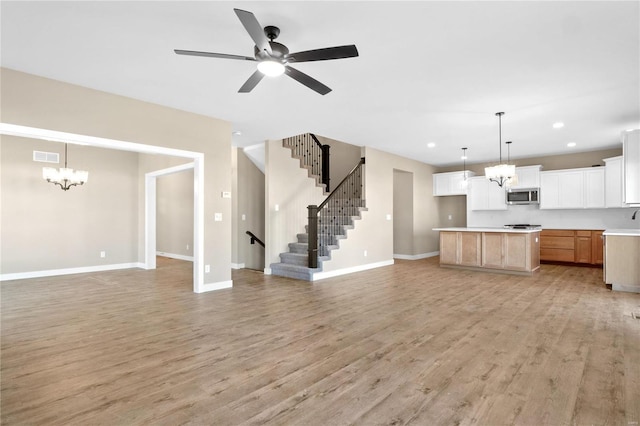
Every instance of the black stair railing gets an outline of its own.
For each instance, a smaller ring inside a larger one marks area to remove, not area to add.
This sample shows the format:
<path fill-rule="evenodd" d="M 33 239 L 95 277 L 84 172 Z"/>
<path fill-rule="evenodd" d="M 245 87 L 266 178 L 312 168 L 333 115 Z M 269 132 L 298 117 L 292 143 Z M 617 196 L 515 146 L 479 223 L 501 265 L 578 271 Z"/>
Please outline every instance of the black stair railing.
<path fill-rule="evenodd" d="M 250 244 L 255 244 L 256 242 L 263 247 L 265 247 L 265 243 L 262 241 L 255 235 L 250 231 L 246 231 L 246 234 L 250 236 L 251 237 Z"/>
<path fill-rule="evenodd" d="M 326 187 L 326 191 L 330 193 L 330 146 L 326 144 L 322 144 L 314 134 L 309 133 L 283 139 L 283 145 L 292 149 L 294 155 L 302 160 L 304 165 L 310 167 L 312 175 L 320 176 L 321 181 Z"/>
<path fill-rule="evenodd" d="M 364 170 L 365 158 L 361 158 L 360 161 L 321 204 L 308 206 L 308 268 L 318 268 L 318 256 L 326 256 L 329 252 L 328 246 L 336 244 L 336 236 L 342 233 L 345 225 L 349 225 L 350 218 L 359 214 L 359 207 L 365 207 L 364 190 Z"/>

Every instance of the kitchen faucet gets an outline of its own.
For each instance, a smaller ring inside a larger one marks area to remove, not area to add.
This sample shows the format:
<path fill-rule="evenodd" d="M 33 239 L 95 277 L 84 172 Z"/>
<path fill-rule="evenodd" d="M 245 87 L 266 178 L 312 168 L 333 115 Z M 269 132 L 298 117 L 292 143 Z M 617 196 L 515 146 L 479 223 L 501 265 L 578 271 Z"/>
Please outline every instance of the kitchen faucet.
<path fill-rule="evenodd" d="M 636 215 L 640 209 L 639 209 L 635 211 L 634 212 L 632 216 L 632 220 L 635 220 L 636 219 Z"/>

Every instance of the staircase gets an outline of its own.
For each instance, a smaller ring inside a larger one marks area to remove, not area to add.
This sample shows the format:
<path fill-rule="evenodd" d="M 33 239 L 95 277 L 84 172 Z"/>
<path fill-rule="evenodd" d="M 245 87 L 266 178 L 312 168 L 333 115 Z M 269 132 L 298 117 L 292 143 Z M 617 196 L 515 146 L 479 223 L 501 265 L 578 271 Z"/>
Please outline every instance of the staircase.
<path fill-rule="evenodd" d="M 354 221 L 361 219 L 361 212 L 368 210 L 362 205 L 365 201 L 361 199 L 340 200 L 335 206 L 329 207 L 326 213 L 331 216 L 331 219 L 318 218 L 318 255 L 317 268 L 309 268 L 308 245 L 309 236 L 308 229 L 309 224 L 305 226 L 305 232 L 297 234 L 297 241 L 288 244 L 289 251 L 280 254 L 280 263 L 270 264 L 272 274 L 292 278 L 309 281 L 313 281 L 313 274 L 323 270 L 323 262 L 331 259 L 331 251 L 339 249 L 339 241 L 347 238 L 347 231 L 354 228 Z"/>
<path fill-rule="evenodd" d="M 339 249 L 339 240 L 347 238 L 347 231 L 354 228 L 355 221 L 361 219 L 361 212 L 366 211 L 363 187 L 363 172 L 364 158 L 349 174 L 319 206 L 309 206 L 309 223 L 305 227 L 305 232 L 297 234 L 297 241 L 288 244 L 289 251 L 279 255 L 281 263 L 274 263 L 270 265 L 272 274 L 302 280 L 313 281 L 314 274 L 323 270 L 323 262 L 330 260 L 332 251 Z M 293 158 L 300 159 L 302 168 L 308 169 L 309 177 L 315 179 L 318 186 L 328 187 L 328 176 L 320 178 L 321 170 L 312 164 L 322 163 L 322 159 L 312 156 L 300 154 L 313 150 L 302 147 L 299 139 L 290 138 L 282 142 L 284 147 L 291 148 Z M 309 258 L 309 244 L 311 239 L 313 258 Z"/>

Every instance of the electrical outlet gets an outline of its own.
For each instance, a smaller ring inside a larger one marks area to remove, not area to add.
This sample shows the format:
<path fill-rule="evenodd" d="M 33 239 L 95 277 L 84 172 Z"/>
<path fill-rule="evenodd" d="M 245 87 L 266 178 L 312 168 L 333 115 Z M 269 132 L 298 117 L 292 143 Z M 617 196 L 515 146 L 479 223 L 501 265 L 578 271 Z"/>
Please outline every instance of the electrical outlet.
<path fill-rule="evenodd" d="M 274 209 L 275 211 L 279 211 L 279 205 L 277 204 L 275 204 Z"/>
<path fill-rule="evenodd" d="M 452 216 L 450 213 L 448 216 L 448 220 L 452 220 Z"/>
<path fill-rule="evenodd" d="M 187 252 L 190 248 L 190 246 L 188 243 L 186 246 L 186 247 Z"/>
<path fill-rule="evenodd" d="M 386 216 L 386 220 L 390 221 L 392 217 L 391 214 L 387 214 Z"/>
<path fill-rule="evenodd" d="M 103 258 L 107 257 L 106 256 L 106 252 L 105 251 L 101 251 L 100 253 L 100 257 Z"/>
<path fill-rule="evenodd" d="M 241 220 L 244 221 L 246 220 L 246 215 L 244 214 L 241 215 Z"/>
<path fill-rule="evenodd" d="M 210 265 L 205 265 L 205 273 L 210 273 Z"/>
<path fill-rule="evenodd" d="M 214 216 L 214 220 L 217 221 L 222 221 L 222 213 L 215 213 Z"/>
<path fill-rule="evenodd" d="M 365 251 L 364 249 L 364 257 L 367 257 L 367 253 L 368 254 L 366 249 Z"/>

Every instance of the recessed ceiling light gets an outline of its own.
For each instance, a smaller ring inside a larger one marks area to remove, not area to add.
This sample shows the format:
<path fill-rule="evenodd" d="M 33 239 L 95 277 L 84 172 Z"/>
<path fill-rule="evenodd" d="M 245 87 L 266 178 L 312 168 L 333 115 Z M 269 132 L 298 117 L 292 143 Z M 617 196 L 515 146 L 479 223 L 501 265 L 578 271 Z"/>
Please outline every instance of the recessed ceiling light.
<path fill-rule="evenodd" d="M 427 147 L 429 148 L 433 148 L 437 145 L 435 143 L 431 142 L 427 144 Z"/>
<path fill-rule="evenodd" d="M 242 134 L 242 132 L 240 131 L 234 131 L 233 130 L 232 135 L 237 136 L 243 135 Z"/>
<path fill-rule="evenodd" d="M 567 143 L 567 146 L 570 147 L 575 147 L 576 145 L 576 143 L 574 142 L 571 142 Z"/>
<path fill-rule="evenodd" d="M 553 123 L 552 127 L 555 129 L 563 128 L 564 127 L 564 123 L 562 122 L 555 122 L 557 123 Z"/>

